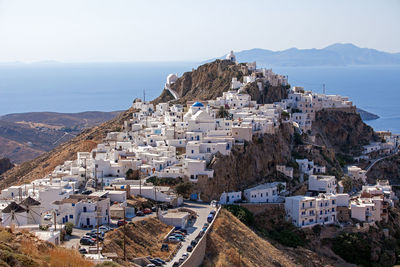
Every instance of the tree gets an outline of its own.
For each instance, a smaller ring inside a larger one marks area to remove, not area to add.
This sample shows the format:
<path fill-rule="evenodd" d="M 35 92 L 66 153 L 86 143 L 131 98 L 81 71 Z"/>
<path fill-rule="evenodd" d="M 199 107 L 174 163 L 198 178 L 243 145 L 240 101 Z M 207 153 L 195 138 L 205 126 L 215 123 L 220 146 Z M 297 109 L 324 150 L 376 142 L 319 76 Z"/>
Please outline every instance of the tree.
<path fill-rule="evenodd" d="M 221 106 L 218 111 L 217 114 L 217 118 L 228 118 L 230 114 L 224 106 Z"/>
<path fill-rule="evenodd" d="M 178 184 L 175 188 L 176 193 L 180 195 L 184 195 L 186 196 L 190 193 L 192 188 L 192 184 L 189 182 L 186 182 Z"/>
<path fill-rule="evenodd" d="M 129 180 L 139 180 L 140 176 L 139 170 L 135 170 L 129 169 L 126 173 L 126 179 Z"/>
<path fill-rule="evenodd" d="M 67 222 L 64 227 L 65 231 L 67 235 L 71 235 L 73 231 L 74 224 L 71 222 Z"/>
<path fill-rule="evenodd" d="M 280 193 L 285 189 L 285 186 L 281 183 L 280 182 L 277 186 L 277 190 L 279 194 Z"/>
<path fill-rule="evenodd" d="M 351 191 L 353 186 L 353 182 L 352 178 L 348 177 L 350 176 L 346 176 L 342 179 L 341 183 L 342 181 L 343 188 L 343 192 L 345 192 L 346 193 Z"/>

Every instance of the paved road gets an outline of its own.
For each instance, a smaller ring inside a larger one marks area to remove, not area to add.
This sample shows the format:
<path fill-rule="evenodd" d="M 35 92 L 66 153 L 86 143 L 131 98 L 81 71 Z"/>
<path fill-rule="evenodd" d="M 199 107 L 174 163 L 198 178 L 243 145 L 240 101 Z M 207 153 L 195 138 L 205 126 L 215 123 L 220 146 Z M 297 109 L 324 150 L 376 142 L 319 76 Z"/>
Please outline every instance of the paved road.
<path fill-rule="evenodd" d="M 378 162 L 382 160 L 395 155 L 399 153 L 398 152 L 397 149 L 395 152 L 389 155 L 373 160 L 370 165 L 366 168 L 366 170 L 368 173 L 370 169 Z"/>
<path fill-rule="evenodd" d="M 191 241 L 195 239 L 195 238 L 199 233 L 203 227 L 204 224 L 207 223 L 207 217 L 211 211 L 212 210 L 216 210 L 210 204 L 206 203 L 185 202 L 184 206 L 182 207 L 188 208 L 196 212 L 198 216 L 196 220 L 192 226 L 187 228 L 188 233 L 186 237 L 184 242 L 182 242 L 182 246 L 175 256 L 171 261 L 166 264 L 166 266 L 172 266 L 174 262 L 178 261 L 186 251 L 186 249 L 190 244 Z"/>

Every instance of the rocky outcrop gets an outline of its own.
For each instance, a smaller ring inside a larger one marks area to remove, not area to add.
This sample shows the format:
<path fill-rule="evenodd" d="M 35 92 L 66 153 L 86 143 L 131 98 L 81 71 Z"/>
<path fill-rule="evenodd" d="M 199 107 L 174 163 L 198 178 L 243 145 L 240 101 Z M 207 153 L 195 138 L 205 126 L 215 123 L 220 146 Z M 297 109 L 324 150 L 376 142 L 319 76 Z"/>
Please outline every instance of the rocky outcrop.
<path fill-rule="evenodd" d="M 393 156 L 392 156 L 382 160 L 378 162 L 371 168 L 367 174 L 368 180 L 368 182 L 373 183 L 377 180 L 385 179 L 389 180 L 391 184 L 394 184 L 399 185 L 400 183 L 400 155 L 398 154 Z"/>
<path fill-rule="evenodd" d="M 327 109 L 316 112 L 316 118 L 312 125 L 312 132 L 316 135 L 318 143 L 333 149 L 338 153 L 356 155 L 361 153 L 363 145 L 369 144 L 369 142 L 378 140 L 377 136 L 371 127 L 364 123 L 359 115 L 354 108 L 349 109 Z"/>
<path fill-rule="evenodd" d="M 216 60 L 216 61 L 202 65 L 193 71 L 184 73 L 175 83 L 171 85 L 171 89 L 177 93 L 179 97 L 178 103 L 186 103 L 186 101 L 197 100 L 210 100 L 220 96 L 231 88 L 231 84 L 232 78 L 236 78 L 240 81 L 244 81 L 242 77 L 251 74 L 246 64 L 235 64 L 234 62 L 227 60 Z M 262 88 L 261 92 L 257 85 L 258 79 L 256 81 L 246 86 L 245 91 L 249 93 L 252 97 L 252 100 L 255 100 L 260 103 L 273 103 L 287 97 L 287 87 L 273 87 L 266 84 L 262 84 Z M 171 101 L 175 99 L 168 90 L 163 90 L 160 96 L 154 100 L 155 103 Z"/>
<path fill-rule="evenodd" d="M 222 192 L 226 192 L 242 190 L 262 182 L 266 182 L 275 180 L 275 169 L 277 164 L 284 164 L 291 160 L 291 151 L 290 146 L 292 137 L 293 129 L 290 125 L 285 124 L 280 127 L 279 131 L 275 134 L 270 134 L 259 136 L 254 136 L 252 142 L 247 143 L 242 147 L 235 146 L 230 155 L 226 157 L 220 154 L 216 154 L 209 167 L 214 170 L 214 177 L 211 179 L 200 179 L 195 186 L 194 191 L 201 192 L 201 199 L 206 200 L 219 199 Z"/>
<path fill-rule="evenodd" d="M 11 163 L 10 159 L 6 158 L 1 158 L 0 161 L 0 174 L 1 174 L 14 167 L 14 164 Z"/>

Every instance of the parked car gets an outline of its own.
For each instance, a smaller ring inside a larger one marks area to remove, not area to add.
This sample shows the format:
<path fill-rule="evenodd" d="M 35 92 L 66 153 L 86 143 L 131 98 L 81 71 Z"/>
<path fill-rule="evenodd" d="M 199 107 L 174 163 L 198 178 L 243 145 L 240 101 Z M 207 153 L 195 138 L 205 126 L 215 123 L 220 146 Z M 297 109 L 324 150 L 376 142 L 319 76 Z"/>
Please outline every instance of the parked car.
<path fill-rule="evenodd" d="M 147 264 L 146 267 L 155 267 L 156 265 L 152 263 L 151 264 Z"/>
<path fill-rule="evenodd" d="M 158 266 L 162 266 L 162 263 L 161 263 L 154 259 L 149 259 L 149 260 L 153 265 Z"/>
<path fill-rule="evenodd" d="M 180 259 L 178 260 L 180 264 L 184 262 L 185 260 L 185 258 L 181 257 L 182 258 L 178 258 Z"/>
<path fill-rule="evenodd" d="M 152 212 L 156 212 L 157 210 L 157 208 L 155 207 L 153 207 L 151 208 Z"/>
<path fill-rule="evenodd" d="M 185 260 L 186 259 L 189 257 L 189 254 L 185 252 L 185 253 L 182 254 L 182 256 Z"/>
<path fill-rule="evenodd" d="M 88 239 L 94 242 L 96 241 L 96 238 L 91 237 L 93 236 L 87 235 L 85 235 L 80 238 L 82 239 Z"/>
<path fill-rule="evenodd" d="M 145 215 L 143 211 L 137 211 L 136 214 L 138 216 L 144 216 Z"/>
<path fill-rule="evenodd" d="M 193 246 L 191 245 L 189 245 L 186 250 L 189 252 L 192 252 L 193 248 Z M 193 241 L 192 240 L 192 242 L 193 242 Z M 196 242 L 196 244 L 197 244 L 197 243 Z"/>
<path fill-rule="evenodd" d="M 209 225 L 209 223 L 205 223 L 203 226 L 203 229 L 205 227 L 206 229 Z"/>
<path fill-rule="evenodd" d="M 191 243 L 192 248 L 196 246 L 198 242 L 196 240 L 192 240 Z"/>
<path fill-rule="evenodd" d="M 91 232 L 87 233 L 86 234 L 86 235 L 91 237 L 95 239 L 97 242 L 97 237 L 100 241 L 104 241 L 104 238 L 99 234 L 98 238 L 97 235 L 98 234 Z"/>
<path fill-rule="evenodd" d="M 104 236 L 104 232 L 102 230 L 101 232 L 99 228 L 99 231 L 96 230 L 98 229 L 94 229 L 90 232 L 96 234 L 98 233 L 102 236 Z"/>
<path fill-rule="evenodd" d="M 89 252 L 85 249 L 87 248 L 81 248 L 78 250 L 80 254 L 86 254 Z"/>
<path fill-rule="evenodd" d="M 163 260 L 159 258 L 153 258 L 156 260 L 162 263 L 162 264 L 166 264 L 167 263 Z"/>
<path fill-rule="evenodd" d="M 94 192 L 91 190 L 85 190 L 81 193 L 84 195 L 89 195 Z"/>
<path fill-rule="evenodd" d="M 169 245 L 167 244 L 162 244 L 161 249 L 161 251 L 169 251 Z"/>
<path fill-rule="evenodd" d="M 169 242 L 175 243 L 181 241 L 178 239 L 174 236 L 169 236 L 168 239 Z"/>
<path fill-rule="evenodd" d="M 81 238 L 80 240 L 80 244 L 85 245 L 94 245 L 95 243 L 92 239 L 86 238 Z"/>
<path fill-rule="evenodd" d="M 104 233 L 108 232 L 112 229 L 110 227 L 106 226 L 102 225 L 104 226 L 100 226 L 99 229 L 101 231 Z"/>
<path fill-rule="evenodd" d="M 210 214 L 215 215 L 216 211 L 214 210 L 213 209 L 210 213 Z"/>
<path fill-rule="evenodd" d="M 186 236 L 187 234 L 187 230 L 182 228 L 178 231 L 183 232 Z"/>
<path fill-rule="evenodd" d="M 127 222 L 126 220 L 118 220 L 117 225 L 119 227 L 124 225 L 128 223 Z"/>
<path fill-rule="evenodd" d="M 144 214 L 151 214 L 152 212 L 152 210 L 148 208 L 146 208 L 143 210 Z"/>
<path fill-rule="evenodd" d="M 171 236 L 173 236 L 177 239 L 182 240 L 184 240 L 184 236 L 180 234 L 174 234 Z"/>
<path fill-rule="evenodd" d="M 46 220 L 51 220 L 52 219 L 52 215 L 51 214 L 48 214 L 44 215 L 43 219 Z"/>
<path fill-rule="evenodd" d="M 207 218 L 207 222 L 210 223 L 212 222 L 213 218 L 213 214 L 209 214 Z"/>
<path fill-rule="evenodd" d="M 177 267 L 181 264 L 178 262 L 174 262 L 173 265 L 173 267 Z"/>

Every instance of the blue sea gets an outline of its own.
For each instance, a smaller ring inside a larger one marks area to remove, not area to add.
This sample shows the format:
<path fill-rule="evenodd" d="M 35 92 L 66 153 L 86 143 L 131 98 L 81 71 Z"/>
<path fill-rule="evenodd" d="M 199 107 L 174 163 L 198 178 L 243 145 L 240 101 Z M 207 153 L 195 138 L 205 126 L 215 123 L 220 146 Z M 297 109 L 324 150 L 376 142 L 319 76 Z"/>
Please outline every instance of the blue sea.
<path fill-rule="evenodd" d="M 128 108 L 136 97 L 143 98 L 144 89 L 148 100 L 153 99 L 161 93 L 168 74 L 173 73 L 180 75 L 198 66 L 196 62 L 154 62 L 152 63 L 113 63 L 79 64 L 6 64 L 0 65 L 0 115 L 12 113 L 39 111 L 76 112 L 93 110 L 104 111 L 122 110 Z M 348 96 L 353 103 L 359 107 L 380 116 L 377 120 L 366 122 L 377 130 L 390 130 L 396 133 L 400 133 L 400 66 L 351 66 L 347 67 L 273 67 L 274 72 L 289 76 L 289 81 L 291 85 L 303 86 L 307 89 L 322 93 L 324 83 L 327 94 L 339 94 Z"/>

